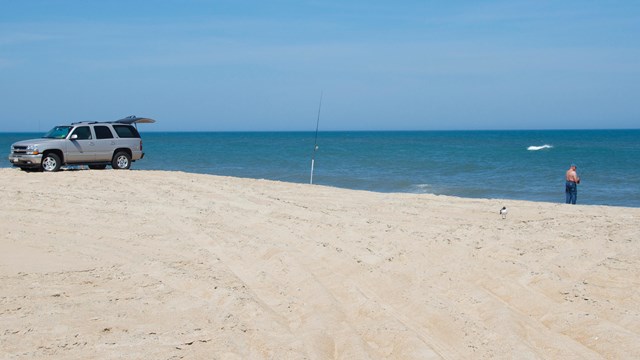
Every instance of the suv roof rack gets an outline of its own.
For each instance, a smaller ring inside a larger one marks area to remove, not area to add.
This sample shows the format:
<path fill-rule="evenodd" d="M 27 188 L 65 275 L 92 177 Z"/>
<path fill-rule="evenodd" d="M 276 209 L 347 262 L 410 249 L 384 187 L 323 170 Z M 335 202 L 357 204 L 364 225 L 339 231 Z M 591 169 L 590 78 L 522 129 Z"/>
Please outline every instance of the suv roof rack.
<path fill-rule="evenodd" d="M 155 120 L 149 118 L 139 117 L 132 115 L 118 120 L 112 121 L 86 121 L 74 122 L 70 125 L 85 124 L 89 124 L 110 123 L 130 124 L 145 123 L 155 123 Z"/>

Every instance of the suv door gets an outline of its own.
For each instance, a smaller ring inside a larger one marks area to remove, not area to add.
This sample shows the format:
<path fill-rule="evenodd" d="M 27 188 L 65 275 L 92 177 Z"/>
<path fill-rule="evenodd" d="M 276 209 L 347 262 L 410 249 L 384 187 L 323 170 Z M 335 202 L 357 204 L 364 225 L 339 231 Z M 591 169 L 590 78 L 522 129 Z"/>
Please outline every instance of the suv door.
<path fill-rule="evenodd" d="M 96 137 L 95 144 L 95 161 L 102 162 L 110 162 L 112 159 L 113 153 L 116 148 L 116 142 L 112 131 L 110 127 L 105 125 L 95 125 L 94 130 Z"/>
<path fill-rule="evenodd" d="M 82 163 L 93 162 L 95 158 L 95 145 L 90 126 L 77 126 L 68 137 L 68 142 L 66 158 L 66 163 Z"/>

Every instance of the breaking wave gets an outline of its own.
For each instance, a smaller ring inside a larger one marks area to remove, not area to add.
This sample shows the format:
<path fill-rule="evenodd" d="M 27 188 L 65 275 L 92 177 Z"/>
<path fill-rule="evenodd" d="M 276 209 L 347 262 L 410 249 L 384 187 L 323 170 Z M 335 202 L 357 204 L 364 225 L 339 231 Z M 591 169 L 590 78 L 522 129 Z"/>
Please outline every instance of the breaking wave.
<path fill-rule="evenodd" d="M 549 149 L 554 147 L 552 145 L 544 144 L 546 145 L 538 146 L 529 146 L 527 149 L 527 150 L 532 151 L 536 151 L 544 149 Z"/>
<path fill-rule="evenodd" d="M 433 191 L 433 189 L 431 185 L 429 184 L 413 184 L 415 185 L 411 185 L 411 192 L 416 193 L 432 193 Z"/>

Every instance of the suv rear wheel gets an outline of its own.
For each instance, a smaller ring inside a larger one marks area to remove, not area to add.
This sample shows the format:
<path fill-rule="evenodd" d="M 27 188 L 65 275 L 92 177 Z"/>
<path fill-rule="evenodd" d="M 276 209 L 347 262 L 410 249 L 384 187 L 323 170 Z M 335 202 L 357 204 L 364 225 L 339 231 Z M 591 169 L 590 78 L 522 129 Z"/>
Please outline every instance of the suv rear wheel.
<path fill-rule="evenodd" d="M 46 153 L 42 159 L 41 165 L 42 169 L 46 172 L 55 172 L 59 170 L 61 165 L 61 161 L 59 157 L 54 153 Z"/>
<path fill-rule="evenodd" d="M 131 157 L 128 153 L 121 151 L 116 153 L 114 157 L 113 156 L 112 165 L 113 169 L 118 169 L 120 170 L 129 169 L 131 165 Z"/>

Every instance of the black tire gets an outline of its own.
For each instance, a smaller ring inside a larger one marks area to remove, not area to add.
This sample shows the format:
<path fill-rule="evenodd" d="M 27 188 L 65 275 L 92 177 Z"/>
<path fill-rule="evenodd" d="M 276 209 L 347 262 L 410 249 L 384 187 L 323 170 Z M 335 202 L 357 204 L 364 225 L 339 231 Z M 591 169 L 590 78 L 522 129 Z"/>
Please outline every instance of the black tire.
<path fill-rule="evenodd" d="M 61 165 L 61 161 L 59 157 L 59 156 L 54 153 L 48 153 L 43 156 L 42 160 L 41 165 L 42 170 L 46 172 L 56 172 L 60 170 Z"/>
<path fill-rule="evenodd" d="M 102 170 L 106 168 L 106 165 L 88 165 L 89 169 L 96 170 Z"/>
<path fill-rule="evenodd" d="M 131 157 L 128 153 L 121 151 L 116 153 L 112 160 L 112 165 L 113 169 L 120 170 L 122 170 L 129 169 L 131 165 Z"/>

